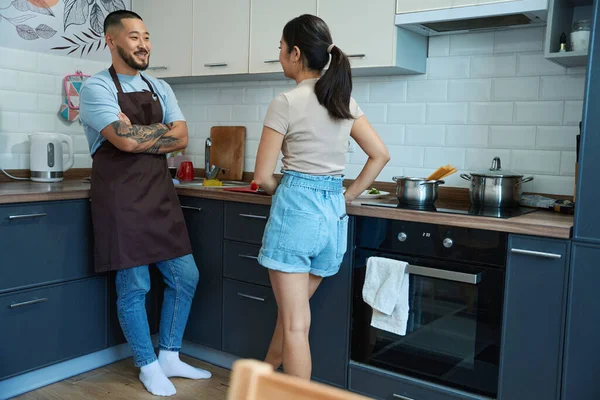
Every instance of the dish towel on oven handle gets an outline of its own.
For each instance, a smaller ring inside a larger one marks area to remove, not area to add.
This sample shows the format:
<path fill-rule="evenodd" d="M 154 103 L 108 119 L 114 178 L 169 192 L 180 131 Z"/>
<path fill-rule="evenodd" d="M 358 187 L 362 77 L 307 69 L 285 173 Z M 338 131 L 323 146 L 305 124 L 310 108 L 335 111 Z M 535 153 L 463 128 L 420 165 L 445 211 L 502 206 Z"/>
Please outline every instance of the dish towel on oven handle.
<path fill-rule="evenodd" d="M 366 274 L 362 292 L 363 300 L 373 308 L 373 312 L 371 326 L 380 329 L 403 336 L 406 335 L 407 324 L 409 313 L 409 275 L 406 269 L 408 263 L 401 261 L 379 257 L 369 257 L 367 261 Z"/>

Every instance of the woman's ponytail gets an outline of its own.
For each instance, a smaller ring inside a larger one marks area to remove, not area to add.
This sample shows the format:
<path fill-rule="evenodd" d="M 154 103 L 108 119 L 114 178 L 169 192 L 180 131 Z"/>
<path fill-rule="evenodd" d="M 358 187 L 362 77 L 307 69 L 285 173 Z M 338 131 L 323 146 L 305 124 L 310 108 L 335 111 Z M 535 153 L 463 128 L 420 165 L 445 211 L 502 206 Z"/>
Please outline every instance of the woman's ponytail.
<path fill-rule="evenodd" d="M 338 119 L 351 119 L 353 116 L 349 108 L 350 101 L 352 90 L 352 82 L 350 62 L 348 58 L 341 49 L 333 44 L 328 47 L 328 51 L 331 55 L 331 59 L 329 67 L 323 76 L 317 82 L 315 86 L 315 93 L 320 104 L 324 106 L 332 117 Z"/>

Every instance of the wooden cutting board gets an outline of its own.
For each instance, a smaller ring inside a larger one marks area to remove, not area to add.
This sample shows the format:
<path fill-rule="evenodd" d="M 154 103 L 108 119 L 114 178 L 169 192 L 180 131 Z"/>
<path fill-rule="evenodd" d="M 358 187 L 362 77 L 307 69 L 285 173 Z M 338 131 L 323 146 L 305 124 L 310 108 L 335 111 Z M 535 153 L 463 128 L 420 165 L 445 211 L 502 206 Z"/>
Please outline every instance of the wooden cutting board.
<path fill-rule="evenodd" d="M 245 151 L 246 128 L 243 126 L 211 126 L 210 137 L 212 142 L 212 146 L 210 152 L 210 164 L 228 169 L 223 173 L 219 174 L 218 179 L 223 180 L 242 180 L 244 163 Z"/>

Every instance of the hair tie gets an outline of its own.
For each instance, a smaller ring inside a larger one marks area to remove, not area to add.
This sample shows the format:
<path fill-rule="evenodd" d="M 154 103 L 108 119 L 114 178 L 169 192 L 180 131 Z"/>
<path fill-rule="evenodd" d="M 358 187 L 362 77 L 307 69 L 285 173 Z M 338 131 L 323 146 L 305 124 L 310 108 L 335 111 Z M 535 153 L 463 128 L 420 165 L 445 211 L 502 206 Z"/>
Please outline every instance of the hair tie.
<path fill-rule="evenodd" d="M 332 44 L 329 45 L 327 49 L 327 53 L 331 53 L 332 50 L 336 45 L 332 43 Z"/>

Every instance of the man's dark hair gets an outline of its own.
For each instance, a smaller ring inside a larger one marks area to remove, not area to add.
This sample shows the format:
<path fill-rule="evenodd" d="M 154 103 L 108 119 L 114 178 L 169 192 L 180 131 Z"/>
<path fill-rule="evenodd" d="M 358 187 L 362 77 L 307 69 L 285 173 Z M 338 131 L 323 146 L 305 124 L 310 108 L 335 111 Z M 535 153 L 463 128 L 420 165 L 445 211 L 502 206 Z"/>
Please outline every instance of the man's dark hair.
<path fill-rule="evenodd" d="M 118 10 L 113 12 L 112 12 L 107 15 L 104 21 L 104 33 L 107 33 L 108 29 L 114 26 L 123 26 L 122 21 L 123 19 L 130 18 L 142 20 L 141 16 L 136 13 L 132 11 L 126 10 Z"/>

